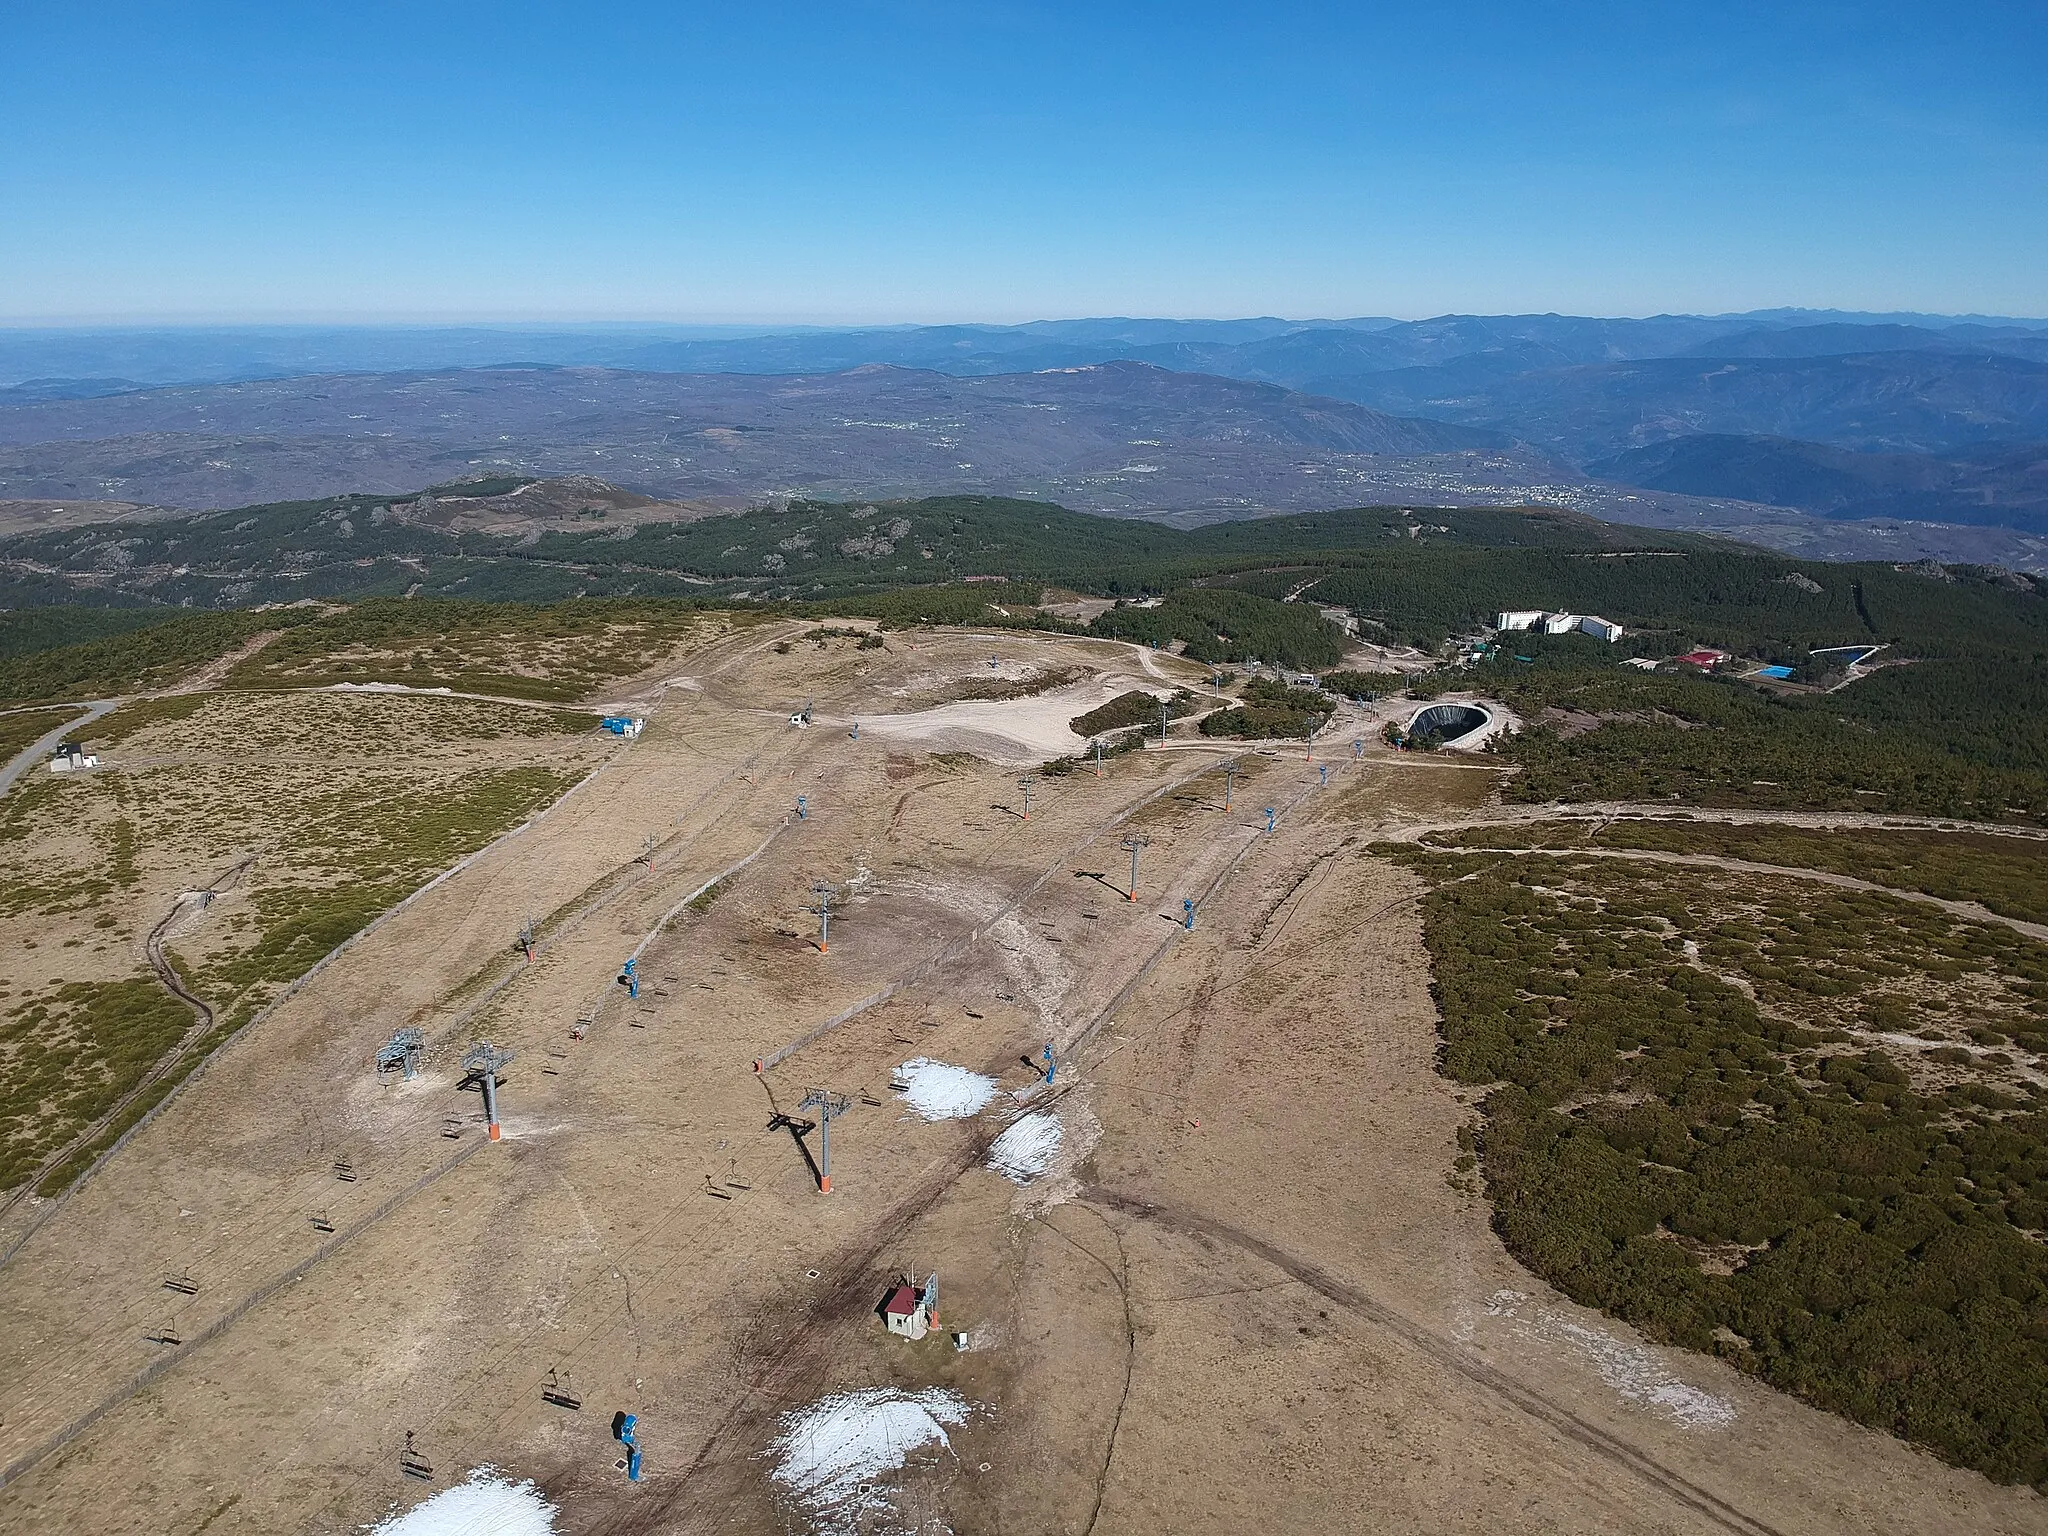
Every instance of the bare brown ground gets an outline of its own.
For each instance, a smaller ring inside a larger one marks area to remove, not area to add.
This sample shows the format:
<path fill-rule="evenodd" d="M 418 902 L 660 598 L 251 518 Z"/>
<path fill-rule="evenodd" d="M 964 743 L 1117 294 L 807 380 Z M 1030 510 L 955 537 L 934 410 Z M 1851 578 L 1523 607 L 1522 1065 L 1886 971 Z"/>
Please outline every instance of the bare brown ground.
<path fill-rule="evenodd" d="M 409 1429 L 443 1486 L 484 1462 L 539 1481 L 574 1532 L 807 1530 L 820 1517 L 777 1497 L 763 1458 L 782 1414 L 839 1387 L 950 1385 L 978 1407 L 945 1455 L 906 1476 L 900 1500 L 967 1531 L 2024 1531 L 2047 1527 L 2041 1504 L 1752 1385 L 1718 1362 L 1657 1351 L 1548 1291 L 1503 1254 L 1479 1199 L 1448 1184 L 1464 1104 L 1434 1071 L 1435 1023 L 1410 877 L 1361 852 L 1382 825 L 1469 815 L 1494 786 L 1489 770 L 1382 760 L 1345 765 L 1268 839 L 1253 806 L 1288 803 L 1315 779 L 1299 760 L 1252 756 L 1228 814 L 1198 752 L 1149 752 L 1041 785 L 1028 824 L 1015 813 L 1015 773 L 787 725 L 788 700 L 876 712 L 914 675 L 986 664 L 982 638 L 774 654 L 765 629 L 683 659 L 646 735 L 560 809 L 389 923 L 243 1040 L 0 1272 L 0 1457 L 13 1464 L 97 1406 L 105 1413 L 0 1492 L 0 1531 L 343 1532 L 423 1495 L 395 1459 Z M 888 1087 L 892 1067 L 917 1054 L 983 1070 L 1020 1095 L 1048 1038 L 1066 1046 L 1053 1103 L 1076 1138 L 1099 1121 L 1100 1142 L 1066 1185 L 1021 1192 L 981 1164 L 1006 1111 L 933 1124 L 909 1117 Z M 898 1270 L 943 1274 L 946 1321 L 987 1347 L 887 1340 L 871 1311 Z M 479 1031 L 519 1052 L 504 1081 L 507 1140 L 478 1148 L 477 1095 L 456 1089 L 453 1057 Z M 758 1077 L 750 1063 L 980 928 L 986 935 L 952 963 Z M 560 911 L 549 951 L 467 1025 L 457 990 L 498 963 L 523 917 Z M 854 1098 L 832 1133 L 834 1194 L 818 1196 L 806 1160 L 818 1139 L 773 1126 L 814 1085 Z M 1733 1407 L 1732 1421 L 1693 1429 L 1602 1377 L 1615 1361 Z M 767 842 L 758 860 L 646 949 L 638 1004 L 615 986 L 617 964 L 680 898 Z M 377 1083 L 369 1053 L 408 1018 L 440 1042 L 418 1084 Z M 172 1315 L 187 1340 L 252 1295 L 262 1298 L 138 1393 L 125 1387 L 162 1349 L 144 1338 Z M 640 1413 L 649 1477 L 633 1487 L 612 1469 L 611 1412 Z M 804 905 L 817 878 L 848 887 L 825 955 Z M 1237 861 L 1234 875 L 1178 938 L 1179 904 Z M 540 1400 L 549 1370 L 566 1373 L 585 1406 L 571 1413 Z M 1149 835 L 1135 903 L 1118 832 Z M 1055 661 L 1100 662 L 1099 648 L 1010 640 Z M 172 1267 L 202 1282 L 189 1300 L 159 1286 Z M 1165 963 L 1105 1012 L 1164 943 Z M 648 831 L 662 833 L 651 868 L 632 864 Z M 813 819 L 784 825 L 798 791 Z"/>

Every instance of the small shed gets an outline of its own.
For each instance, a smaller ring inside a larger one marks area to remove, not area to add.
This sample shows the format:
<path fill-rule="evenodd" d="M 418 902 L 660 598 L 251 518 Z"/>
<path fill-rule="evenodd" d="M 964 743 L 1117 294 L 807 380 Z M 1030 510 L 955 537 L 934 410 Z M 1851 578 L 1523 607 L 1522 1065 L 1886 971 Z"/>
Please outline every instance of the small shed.
<path fill-rule="evenodd" d="M 48 765 L 50 771 L 58 773 L 93 769 L 99 767 L 99 758 L 94 754 L 86 753 L 80 742 L 62 742 Z"/>
<path fill-rule="evenodd" d="M 907 1279 L 891 1287 L 878 1310 L 888 1332 L 913 1340 L 920 1340 L 937 1324 L 938 1304 L 937 1274 L 933 1273 L 921 1289 Z"/>

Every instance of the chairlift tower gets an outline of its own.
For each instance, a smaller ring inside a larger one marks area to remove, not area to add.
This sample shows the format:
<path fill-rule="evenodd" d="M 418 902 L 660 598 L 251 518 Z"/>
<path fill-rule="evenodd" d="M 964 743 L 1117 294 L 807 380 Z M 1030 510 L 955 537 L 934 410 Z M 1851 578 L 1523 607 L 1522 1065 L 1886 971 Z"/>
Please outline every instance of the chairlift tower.
<path fill-rule="evenodd" d="M 1023 795 L 1023 804 L 1022 819 L 1027 822 L 1030 820 L 1031 794 L 1032 790 L 1037 781 L 1036 777 L 1031 775 L 1019 776 L 1017 783 Z"/>
<path fill-rule="evenodd" d="M 818 901 L 816 908 L 820 923 L 818 946 L 821 954 L 829 953 L 829 933 L 830 901 L 836 888 L 830 882 L 818 881 L 813 884 L 812 890 Z"/>
<path fill-rule="evenodd" d="M 830 1163 L 830 1122 L 844 1113 L 851 1107 L 851 1098 L 820 1088 L 807 1089 L 798 1110 L 816 1110 L 819 1116 L 820 1132 L 819 1188 L 820 1194 L 829 1194 L 831 1190 Z"/>
<path fill-rule="evenodd" d="M 1131 858 L 1131 873 L 1128 900 L 1135 903 L 1141 849 L 1149 845 L 1149 838 L 1140 835 L 1124 836 L 1119 845 L 1129 853 Z"/>
<path fill-rule="evenodd" d="M 398 1030 L 376 1053 L 376 1066 L 379 1074 L 394 1068 L 402 1069 L 404 1081 L 414 1080 L 418 1074 L 420 1055 L 424 1045 L 424 1036 L 420 1029 L 409 1027 Z"/>
<path fill-rule="evenodd" d="M 528 964 L 533 963 L 535 938 L 533 921 L 529 918 L 523 922 L 519 937 L 518 944 Z"/>
<path fill-rule="evenodd" d="M 1233 758 L 1226 761 L 1221 765 L 1226 778 L 1226 791 L 1224 809 L 1227 813 L 1232 807 L 1232 800 L 1235 778 L 1242 769 L 1239 760 Z"/>
<path fill-rule="evenodd" d="M 1354 755 L 1354 760 L 1362 760 L 1365 743 L 1363 739 L 1354 739 L 1352 743 Z"/>
<path fill-rule="evenodd" d="M 1103 756 L 1104 748 L 1102 738 L 1099 736 L 1094 739 L 1095 773 L 1098 778 L 1103 777 Z"/>
<path fill-rule="evenodd" d="M 1162 743 L 1167 739 L 1170 699 L 1163 698 L 1158 701 L 1159 705 L 1159 736 Z"/>
<path fill-rule="evenodd" d="M 638 994 L 637 958 L 628 958 L 624 963 L 620 980 L 627 986 L 629 998 L 637 1000 Z"/>
<path fill-rule="evenodd" d="M 502 1138 L 496 1098 L 498 1072 L 515 1058 L 516 1053 L 508 1048 L 501 1048 L 488 1041 L 479 1041 L 461 1058 L 465 1085 L 474 1080 L 481 1088 L 485 1105 L 489 1139 L 496 1142 Z"/>

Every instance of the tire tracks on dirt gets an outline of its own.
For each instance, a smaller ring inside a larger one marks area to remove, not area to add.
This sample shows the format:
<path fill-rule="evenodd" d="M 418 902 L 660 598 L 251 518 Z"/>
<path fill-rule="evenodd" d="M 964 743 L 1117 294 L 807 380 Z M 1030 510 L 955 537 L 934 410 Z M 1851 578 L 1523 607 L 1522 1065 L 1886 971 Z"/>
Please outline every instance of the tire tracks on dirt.
<path fill-rule="evenodd" d="M 1782 1536 L 1778 1529 L 1740 1510 L 1672 1468 L 1544 1394 L 1479 1359 L 1331 1273 L 1229 1223 L 1180 1208 L 1163 1205 L 1123 1191 L 1093 1185 L 1082 1192 L 1082 1200 L 1185 1236 L 1202 1236 L 1253 1255 L 1480 1388 L 1543 1423 L 1564 1438 L 1606 1460 L 1722 1530 L 1741 1536 Z"/>

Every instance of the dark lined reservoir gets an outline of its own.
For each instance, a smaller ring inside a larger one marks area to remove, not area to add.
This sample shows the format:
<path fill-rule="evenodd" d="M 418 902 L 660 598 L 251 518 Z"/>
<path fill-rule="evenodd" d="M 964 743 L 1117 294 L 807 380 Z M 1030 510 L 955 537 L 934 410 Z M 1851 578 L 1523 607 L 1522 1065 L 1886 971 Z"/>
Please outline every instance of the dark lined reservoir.
<path fill-rule="evenodd" d="M 1455 741 L 1481 729 L 1490 723 L 1491 715 L 1484 709 L 1473 705 L 1446 703 L 1432 705 L 1420 711 L 1411 721 L 1408 728 L 1408 736 L 1432 735 L 1445 742 Z"/>

